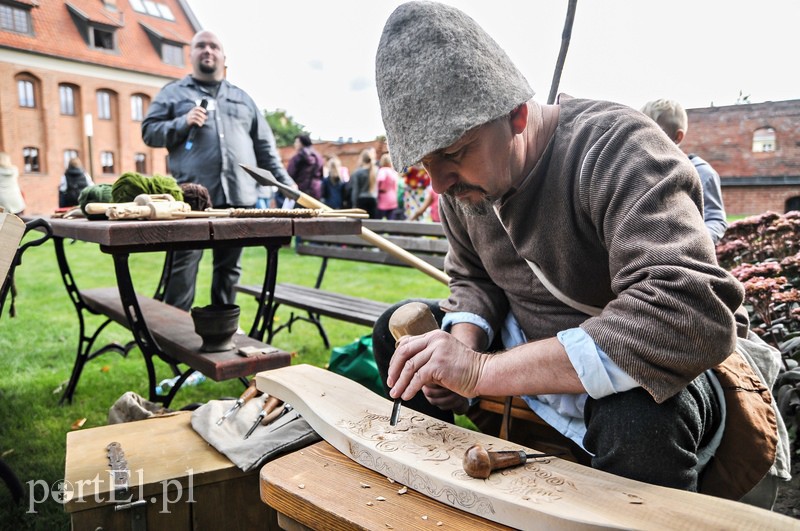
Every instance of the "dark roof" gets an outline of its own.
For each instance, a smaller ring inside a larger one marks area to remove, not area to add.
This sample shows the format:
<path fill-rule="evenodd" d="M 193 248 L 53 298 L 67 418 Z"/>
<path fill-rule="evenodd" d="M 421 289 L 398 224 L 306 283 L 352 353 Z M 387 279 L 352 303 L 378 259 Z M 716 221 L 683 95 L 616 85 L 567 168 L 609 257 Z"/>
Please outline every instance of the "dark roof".
<path fill-rule="evenodd" d="M 100 0 L 69 0 L 65 2 L 50 0 L 45 2 L 16 0 L 17 5 L 30 7 L 33 30 L 32 35 L 0 30 L 0 47 L 8 48 L 71 60 L 167 77 L 180 78 L 191 71 L 188 46 L 194 33 L 201 29 L 194 15 L 184 0 L 155 0 L 170 10 L 174 20 L 135 11 L 127 0 L 106 1 Z M 83 26 L 94 26 L 115 33 L 117 50 L 96 49 L 88 46 Z M 160 40 L 175 45 L 184 45 L 184 66 L 179 66 L 163 63 L 158 46 Z"/>

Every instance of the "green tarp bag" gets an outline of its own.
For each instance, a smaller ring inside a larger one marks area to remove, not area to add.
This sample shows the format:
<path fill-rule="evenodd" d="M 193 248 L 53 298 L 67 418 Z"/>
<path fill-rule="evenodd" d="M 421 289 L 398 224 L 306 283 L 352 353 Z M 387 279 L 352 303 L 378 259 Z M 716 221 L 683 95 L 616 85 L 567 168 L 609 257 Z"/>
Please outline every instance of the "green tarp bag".
<path fill-rule="evenodd" d="M 386 397 L 372 349 L 372 335 L 368 334 L 347 345 L 333 348 L 328 368 L 332 372 L 346 377 L 363 385 L 379 395 Z"/>

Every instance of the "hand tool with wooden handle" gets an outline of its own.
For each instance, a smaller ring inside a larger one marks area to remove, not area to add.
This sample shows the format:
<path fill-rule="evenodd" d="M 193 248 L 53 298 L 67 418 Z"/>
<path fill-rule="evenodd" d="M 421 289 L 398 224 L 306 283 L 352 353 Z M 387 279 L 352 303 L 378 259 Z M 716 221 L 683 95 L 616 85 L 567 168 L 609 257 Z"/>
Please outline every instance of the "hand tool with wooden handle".
<path fill-rule="evenodd" d="M 245 390 L 234 403 L 230 409 L 228 409 L 216 423 L 217 425 L 221 425 L 227 418 L 244 405 L 247 401 L 258 393 L 258 390 L 255 384 L 255 379 L 253 379 Z"/>
<path fill-rule="evenodd" d="M 248 439 L 249 437 L 260 423 L 269 415 L 278 409 L 283 403 L 281 400 L 274 396 L 269 396 L 265 401 L 264 405 L 258 415 L 255 421 L 244 437 L 244 439 Z"/>
<path fill-rule="evenodd" d="M 464 470 L 469 476 L 480 479 L 485 479 L 489 477 L 492 471 L 525 464 L 528 459 L 559 456 L 564 454 L 564 452 L 554 453 L 529 454 L 522 450 L 516 451 L 488 451 L 479 444 L 475 444 L 466 450 L 463 460 L 463 466 Z"/>
<path fill-rule="evenodd" d="M 427 304 L 420 302 L 410 302 L 400 307 L 394 311 L 389 321 L 389 330 L 397 342 L 402 336 L 412 336 L 421 335 L 439 328 L 438 324 Z M 401 398 L 395 399 L 390 419 L 390 426 L 395 426 L 399 419 L 399 413 L 401 402 Z"/>
<path fill-rule="evenodd" d="M 365 240 L 392 256 L 442 282 L 447 285 L 450 279 L 448 275 L 430 264 L 365 227 L 361 227 L 361 237 Z M 257 167 L 241 164 L 239 165 L 260 184 L 267 186 L 276 186 L 288 198 L 295 200 L 304 207 L 327 210 L 332 210 L 328 206 L 309 195 L 291 187 L 279 182 L 269 171 Z"/>

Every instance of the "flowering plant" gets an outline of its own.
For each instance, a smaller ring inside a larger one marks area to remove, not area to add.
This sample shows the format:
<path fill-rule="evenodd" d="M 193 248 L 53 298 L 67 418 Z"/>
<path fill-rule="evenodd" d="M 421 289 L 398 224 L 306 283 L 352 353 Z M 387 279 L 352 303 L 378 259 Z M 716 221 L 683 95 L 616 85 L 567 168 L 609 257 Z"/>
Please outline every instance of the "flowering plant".
<path fill-rule="evenodd" d="M 779 409 L 794 440 L 800 425 L 800 327 L 800 212 L 793 211 L 782 215 L 770 212 L 736 221 L 731 224 L 716 248 L 718 262 L 743 283 L 745 291 L 745 303 L 751 322 L 751 329 L 765 341 L 779 349 L 782 355 L 783 366 L 776 382 L 773 393 L 777 400 Z"/>

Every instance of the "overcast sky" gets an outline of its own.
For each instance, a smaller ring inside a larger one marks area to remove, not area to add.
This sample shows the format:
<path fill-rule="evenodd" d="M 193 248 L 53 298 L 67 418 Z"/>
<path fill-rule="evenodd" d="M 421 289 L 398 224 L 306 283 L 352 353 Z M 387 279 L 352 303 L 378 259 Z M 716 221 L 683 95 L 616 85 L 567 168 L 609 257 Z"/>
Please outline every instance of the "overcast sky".
<path fill-rule="evenodd" d="M 687 108 L 735 104 L 741 90 L 753 103 L 800 98 L 800 0 L 579 0 L 568 54 L 558 90 L 574 96 L 612 100 L 638 108 L 651 99 L 665 97 L 678 100 Z M 370 140 L 384 133 L 375 87 L 374 59 L 383 24 L 400 1 L 384 0 L 188 0 L 203 28 L 216 32 L 225 47 L 229 80 L 247 91 L 262 109 L 284 109 L 316 139 Z M 568 0 L 447 0 L 475 19 L 506 51 L 537 92 L 535 99 L 543 102 L 547 100 L 561 38 Z"/>

